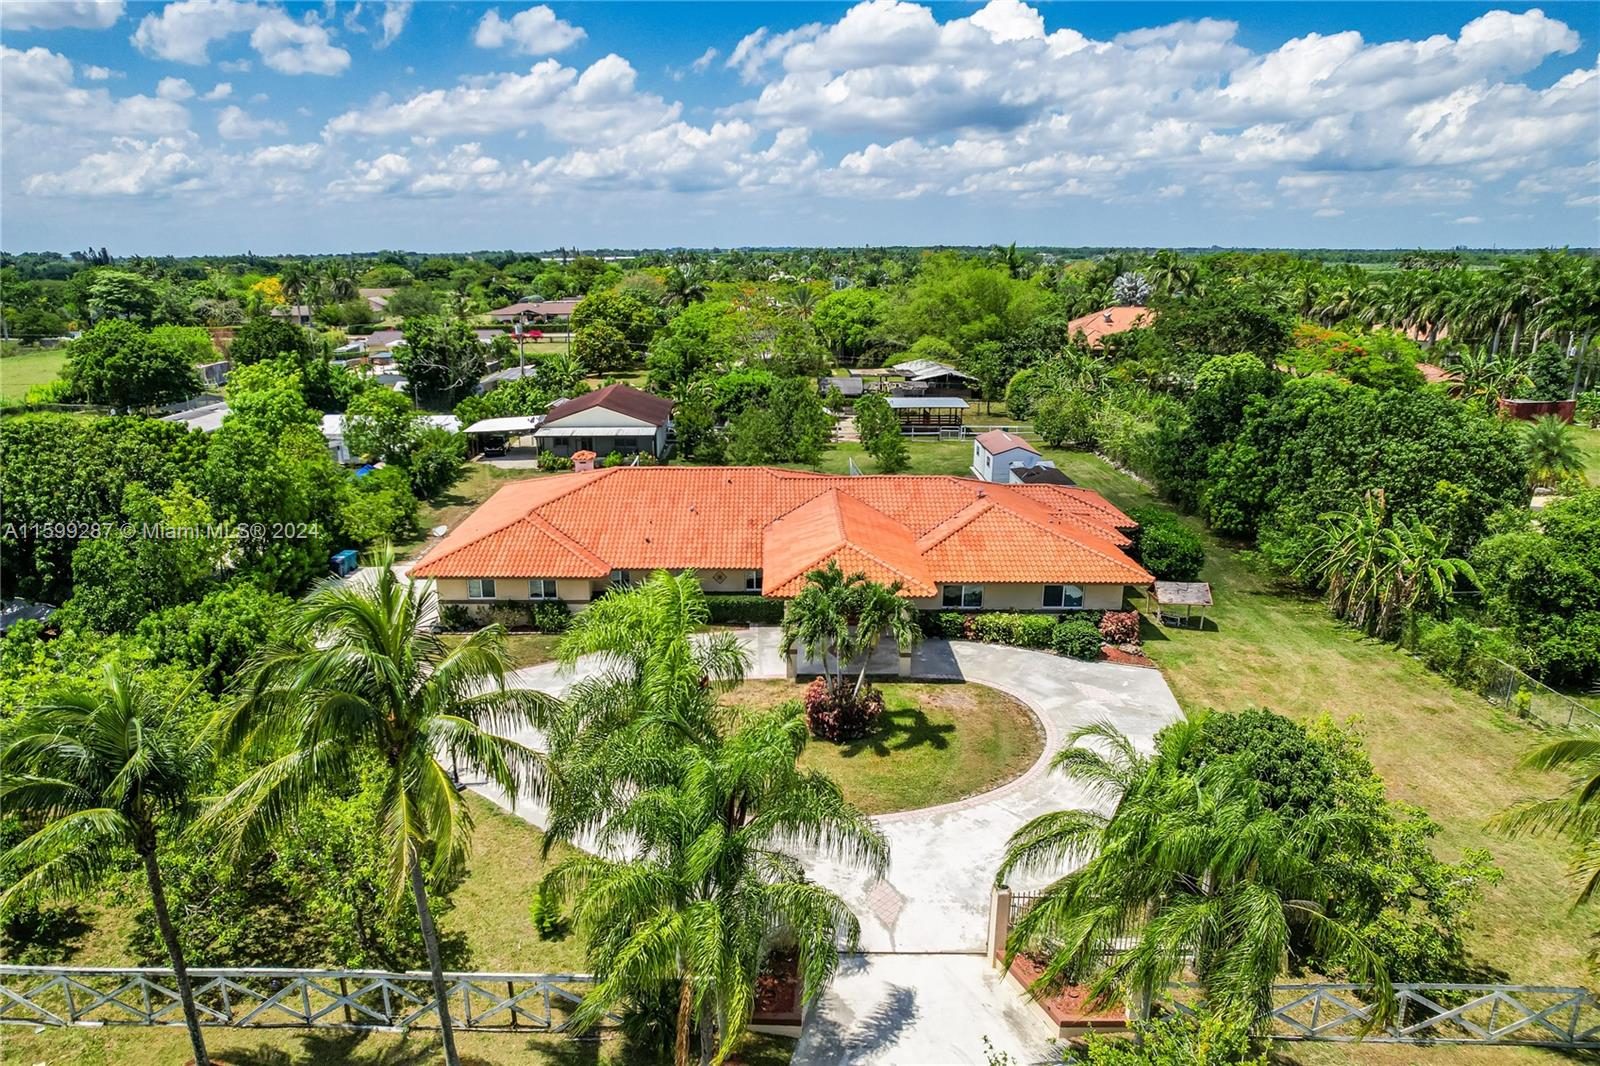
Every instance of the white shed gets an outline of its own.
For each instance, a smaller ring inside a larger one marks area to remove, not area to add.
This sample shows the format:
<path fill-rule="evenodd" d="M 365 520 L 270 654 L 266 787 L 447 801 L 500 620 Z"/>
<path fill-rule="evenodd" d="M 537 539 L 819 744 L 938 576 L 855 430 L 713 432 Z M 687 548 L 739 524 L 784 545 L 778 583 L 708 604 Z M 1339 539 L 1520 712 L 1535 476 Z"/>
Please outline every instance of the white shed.
<path fill-rule="evenodd" d="M 1012 474 L 1013 467 L 1030 468 L 1040 464 L 1042 460 L 1037 449 L 1021 437 L 1004 430 L 992 430 L 975 437 L 971 471 L 976 478 L 993 483 L 1006 484 L 1017 480 Z"/>

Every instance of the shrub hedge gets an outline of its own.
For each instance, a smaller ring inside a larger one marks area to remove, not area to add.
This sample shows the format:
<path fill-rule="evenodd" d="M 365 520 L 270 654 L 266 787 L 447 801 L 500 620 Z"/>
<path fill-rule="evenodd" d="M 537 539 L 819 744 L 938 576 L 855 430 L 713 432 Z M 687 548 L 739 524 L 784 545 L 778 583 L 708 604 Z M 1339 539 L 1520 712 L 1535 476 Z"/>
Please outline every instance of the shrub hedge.
<path fill-rule="evenodd" d="M 751 624 L 758 625 L 776 625 L 782 622 L 784 606 L 783 601 L 750 594 L 706 596 L 711 623 L 721 625 Z"/>
<path fill-rule="evenodd" d="M 1075 611 L 1067 620 L 1055 615 L 1038 613 L 983 612 L 971 613 L 948 611 L 922 613 L 921 622 L 924 633 L 930 637 L 971 640 L 1030 648 L 1061 650 L 1056 638 L 1062 626 L 1072 625 L 1080 627 L 1076 632 L 1095 633 L 1093 654 L 1079 657 L 1097 658 L 1101 642 L 1138 643 L 1139 617 L 1137 612 L 1100 612 L 1092 611 Z"/>
<path fill-rule="evenodd" d="M 1099 627 L 1086 619 L 1072 619 L 1055 624 L 1051 636 L 1051 644 L 1056 653 L 1083 660 L 1093 660 L 1099 658 L 1103 640 Z"/>
<path fill-rule="evenodd" d="M 1197 581 L 1205 560 L 1203 544 L 1199 535 L 1173 513 L 1161 507 L 1135 508 L 1129 515 L 1141 525 L 1135 536 L 1135 550 L 1142 564 L 1160 580 L 1179 581 Z"/>
<path fill-rule="evenodd" d="M 542 471 L 564 471 L 573 470 L 574 462 L 571 457 L 558 455 L 550 451 L 541 451 L 537 459 L 537 468 Z"/>

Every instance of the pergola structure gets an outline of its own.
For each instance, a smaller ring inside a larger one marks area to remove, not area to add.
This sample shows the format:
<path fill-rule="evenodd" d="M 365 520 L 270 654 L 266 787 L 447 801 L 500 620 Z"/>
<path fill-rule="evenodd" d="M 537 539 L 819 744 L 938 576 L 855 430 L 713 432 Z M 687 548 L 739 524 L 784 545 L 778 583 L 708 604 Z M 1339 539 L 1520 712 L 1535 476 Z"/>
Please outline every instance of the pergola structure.
<path fill-rule="evenodd" d="M 956 397 L 920 396 L 890 396 L 887 401 L 897 418 L 902 430 L 932 428 L 954 428 L 963 425 L 963 413 L 969 406 L 966 400 Z"/>
<path fill-rule="evenodd" d="M 1193 621 L 1203 630 L 1205 609 L 1213 604 L 1211 589 L 1207 582 L 1179 582 L 1157 581 L 1154 585 L 1153 597 L 1157 608 L 1158 621 L 1164 624 L 1175 624 L 1187 626 Z M 1183 612 L 1180 616 L 1175 609 L 1182 607 Z M 1195 608 L 1200 608 L 1197 619 L 1194 614 Z"/>

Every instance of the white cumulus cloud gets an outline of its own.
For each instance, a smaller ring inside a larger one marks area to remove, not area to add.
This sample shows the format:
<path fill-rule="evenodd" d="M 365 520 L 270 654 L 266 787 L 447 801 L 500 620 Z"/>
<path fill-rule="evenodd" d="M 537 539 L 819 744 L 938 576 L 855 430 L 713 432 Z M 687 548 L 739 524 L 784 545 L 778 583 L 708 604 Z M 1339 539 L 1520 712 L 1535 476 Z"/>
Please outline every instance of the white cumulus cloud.
<path fill-rule="evenodd" d="M 175 0 L 158 12 L 143 16 L 131 40 L 142 52 L 153 57 L 195 65 L 208 63 L 210 44 L 247 32 L 250 44 L 268 67 L 282 73 L 334 75 L 343 72 L 350 65 L 350 53 L 332 43 L 330 32 L 312 12 L 297 21 L 282 7 L 245 0 Z"/>
<path fill-rule="evenodd" d="M 286 125 L 280 121 L 270 119 L 253 117 L 236 105 L 229 105 L 219 114 L 217 126 L 219 135 L 224 139 L 233 140 L 253 139 L 268 133 L 281 134 L 286 132 Z"/>
<path fill-rule="evenodd" d="M 479 48 L 496 49 L 508 46 L 520 53 L 528 55 L 550 55 L 566 50 L 587 37 L 583 29 L 561 19 L 545 4 L 518 11 L 509 19 L 502 19 L 497 8 L 492 8 L 482 16 L 474 31 L 473 42 Z"/>
<path fill-rule="evenodd" d="M 48 29 L 105 29 L 115 24 L 123 15 L 125 8 L 124 0 L 9 0 L 0 6 L 0 26 L 7 30 Z"/>

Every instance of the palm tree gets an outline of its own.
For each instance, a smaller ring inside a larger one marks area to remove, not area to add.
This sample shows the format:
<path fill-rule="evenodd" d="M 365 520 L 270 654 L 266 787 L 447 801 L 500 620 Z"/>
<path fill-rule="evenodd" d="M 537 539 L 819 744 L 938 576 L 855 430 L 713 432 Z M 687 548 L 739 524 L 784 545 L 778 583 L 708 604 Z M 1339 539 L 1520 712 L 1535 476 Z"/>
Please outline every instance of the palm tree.
<path fill-rule="evenodd" d="M 167 950 L 197 1066 L 209 1061 L 180 941 L 169 912 L 157 855 L 160 836 L 183 823 L 193 812 L 193 797 L 210 759 L 206 748 L 186 746 L 175 728 L 187 691 L 164 707 L 150 690 L 119 668 L 108 664 L 93 692 L 53 692 L 23 712 L 0 751 L 0 807 L 42 827 L 5 854 L 0 864 L 28 871 L 0 896 L 0 907 L 43 890 L 73 890 L 91 883 L 115 864 L 114 851 L 127 847 L 141 859 L 162 940 Z"/>
<path fill-rule="evenodd" d="M 710 289 L 705 281 L 692 266 L 673 266 L 669 271 L 665 280 L 662 301 L 665 306 L 685 306 L 706 299 Z"/>
<path fill-rule="evenodd" d="M 303 265 L 298 261 L 290 261 L 281 270 L 279 276 L 280 287 L 291 309 L 302 304 L 313 281 Z"/>
<path fill-rule="evenodd" d="M 1522 446 L 1530 468 L 1530 479 L 1534 487 L 1555 487 L 1564 477 L 1583 471 L 1583 456 L 1570 425 L 1555 415 L 1546 415 L 1525 427 L 1522 439 Z"/>
<path fill-rule="evenodd" d="M 572 1018 L 576 1029 L 591 1027 L 623 1002 L 673 988 L 677 998 L 675 1064 L 688 1063 L 690 1034 L 698 1018 L 701 1062 L 722 1063 L 744 1034 L 752 1017 L 761 966 L 775 945 L 797 950 L 804 1002 L 810 1003 L 836 969 L 842 936 L 845 951 L 857 949 L 860 923 L 837 895 L 810 881 L 790 849 L 811 849 L 862 865 L 874 879 L 887 871 L 887 844 L 873 823 L 844 800 L 836 784 L 819 772 L 802 770 L 795 764 L 808 738 L 797 703 L 749 719 L 729 735 L 678 748 L 669 781 L 632 793 L 606 822 L 599 836 L 599 855 L 577 854 L 549 873 L 542 887 L 558 903 L 572 901 L 574 925 L 586 939 L 598 980 Z"/>
<path fill-rule="evenodd" d="M 998 245 L 993 245 L 992 252 L 994 257 L 1007 271 L 1010 277 L 1014 279 L 1022 277 L 1027 266 L 1024 257 L 1018 252 L 1016 243 L 1013 242 L 1003 248 Z"/>
<path fill-rule="evenodd" d="M 470 812 L 440 758 L 472 764 L 510 796 L 542 782 L 543 760 L 537 752 L 497 731 L 544 723 L 554 701 L 542 694 L 505 685 L 512 663 L 501 626 L 490 626 L 451 646 L 429 630 L 438 608 L 433 589 L 395 575 L 393 551 L 384 549 L 371 561 L 376 575 L 360 583 L 326 582 L 300 604 L 281 638 L 266 646 L 250 665 L 238 701 L 221 711 L 213 727 L 223 749 L 269 757 L 202 818 L 203 827 L 217 830 L 235 853 L 255 850 L 321 790 L 353 787 L 365 761 L 378 758 L 385 774 L 377 831 L 386 837 L 393 903 L 399 904 L 409 888 L 418 913 L 439 1016 L 445 1059 L 452 1066 L 458 1063 L 437 937 L 427 896 L 430 874 L 435 885 L 461 867 L 472 826 Z"/>
<path fill-rule="evenodd" d="M 1193 715 L 1159 733 L 1154 754 L 1144 755 L 1109 722 L 1083 727 L 1053 760 L 1053 768 L 1088 788 L 1095 806 L 1041 814 L 1012 834 L 996 880 L 999 885 L 1018 874 L 1055 874 L 1066 865 L 1077 867 L 1049 884 L 1014 926 L 1008 940 L 1006 963 L 1025 950 L 1049 956 L 1035 987 L 1039 992 L 1062 983 L 1086 983 L 1100 1003 L 1125 995 L 1144 1018 L 1156 994 L 1187 969 L 1193 972 L 1213 1010 L 1255 1027 L 1271 1012 L 1271 985 L 1286 966 L 1294 942 L 1308 942 L 1319 955 L 1346 960 L 1358 980 L 1376 986 L 1375 1025 L 1385 1021 L 1393 1008 L 1385 966 L 1358 934 L 1326 913 L 1335 880 L 1335 860 L 1347 834 L 1343 818 L 1329 812 L 1285 813 L 1266 807 L 1254 780 L 1230 757 L 1211 759 L 1196 769 L 1186 767 L 1205 715 Z"/>
<path fill-rule="evenodd" d="M 853 694 L 859 694 L 871 655 L 885 635 L 891 635 L 902 650 L 912 647 L 922 638 L 914 606 L 900 594 L 900 582 L 887 586 L 868 580 L 864 573 L 845 574 L 836 561 L 808 573 L 805 586 L 787 607 L 782 625 L 782 653 L 789 655 L 798 647 L 807 657 L 822 664 L 825 688 L 834 696 L 844 691 L 846 671 L 852 663 L 861 662 Z"/>
<path fill-rule="evenodd" d="M 743 681 L 749 655 L 733 632 L 698 634 L 709 622 L 709 609 L 698 579 L 689 570 L 674 576 L 661 570 L 640 585 L 615 588 L 577 616 L 558 647 L 558 658 L 569 668 L 585 655 L 599 656 L 604 665 L 598 674 L 575 682 L 547 724 L 550 759 L 551 820 L 545 839 L 572 841 L 599 827 L 632 790 L 657 786 L 675 780 L 671 755 L 684 745 L 713 742 L 722 716 L 716 699 Z"/>
<path fill-rule="evenodd" d="M 1522 760 L 1523 766 L 1542 771 L 1576 771 L 1562 796 L 1518 804 L 1495 820 L 1498 827 L 1509 833 L 1553 833 L 1569 838 L 1576 847 L 1572 868 L 1579 881 L 1579 891 L 1574 906 L 1589 904 L 1600 889 L 1600 737 L 1592 733 L 1583 733 L 1552 740 L 1533 749 Z"/>
<path fill-rule="evenodd" d="M 816 290 L 811 285 L 802 283 L 792 287 L 784 298 L 782 305 L 784 312 L 804 320 L 809 320 L 819 300 Z"/>
<path fill-rule="evenodd" d="M 1157 293 L 1164 296 L 1181 296 L 1193 293 L 1197 275 L 1194 265 L 1169 249 L 1163 249 L 1153 255 L 1146 270 L 1147 275 Z"/>

